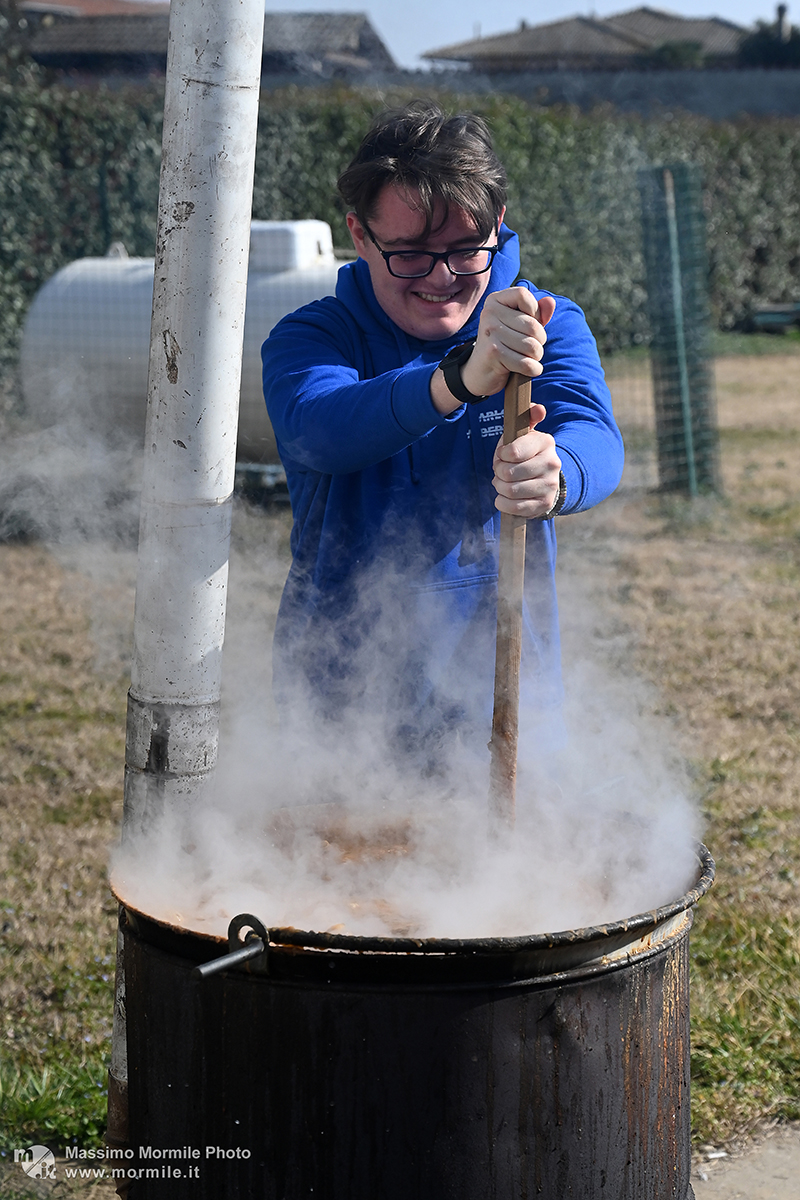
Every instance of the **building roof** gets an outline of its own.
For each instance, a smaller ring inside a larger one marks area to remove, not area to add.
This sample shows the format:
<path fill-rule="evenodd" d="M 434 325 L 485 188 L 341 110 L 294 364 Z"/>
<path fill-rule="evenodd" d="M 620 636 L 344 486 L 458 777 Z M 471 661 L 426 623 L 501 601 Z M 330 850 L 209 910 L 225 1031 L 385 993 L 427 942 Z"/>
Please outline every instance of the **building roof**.
<path fill-rule="evenodd" d="M 145 17 L 169 13 L 169 3 L 144 2 L 146 0 L 19 0 L 18 7 L 21 11 L 31 14 L 70 18 L 81 17 L 100 17 L 130 15 Z"/>
<path fill-rule="evenodd" d="M 169 16 L 168 12 L 155 15 L 120 15 L 81 17 L 57 22 L 47 27 L 41 27 L 31 39 L 30 53 L 39 61 L 65 56 L 157 56 L 166 58 L 168 38 Z"/>
<path fill-rule="evenodd" d="M 733 57 L 746 30 L 720 18 L 687 18 L 659 10 L 643 7 L 605 18 L 576 17 L 541 25 L 529 26 L 523 22 L 516 31 L 491 37 L 475 39 L 424 53 L 422 57 L 435 60 L 470 63 L 477 70 L 522 70 L 540 66 L 630 65 L 665 43 L 692 43 L 700 45 L 702 55 L 716 58 Z"/>
<path fill-rule="evenodd" d="M 169 20 L 169 5 L 138 3 L 133 0 L 70 0 L 70 4 L 58 4 L 58 0 L 23 0 L 26 4 L 38 6 L 37 12 L 58 13 L 58 19 L 47 25 L 40 23 L 31 40 L 30 52 L 40 62 L 56 65 L 79 59 L 84 66 L 102 58 L 157 57 L 166 61 Z M 364 13 L 292 13 L 266 12 L 264 22 L 264 68 L 271 71 L 354 72 L 369 70 L 397 70 L 396 64 Z M 73 13 L 71 9 L 90 5 L 96 6 L 92 14 Z"/>
<path fill-rule="evenodd" d="M 388 50 L 374 29 L 365 13 L 317 12 L 291 13 L 267 11 L 265 15 L 264 30 L 264 51 L 282 55 L 305 54 L 324 64 L 351 66 L 356 69 L 397 70 L 397 66 Z"/>
<path fill-rule="evenodd" d="M 613 27 L 643 37 L 653 48 L 666 43 L 687 42 L 700 44 L 704 55 L 717 56 L 736 55 L 740 42 L 747 31 L 743 27 L 719 17 L 697 18 L 687 18 L 668 12 L 647 7 L 642 7 L 606 18 L 606 23 Z"/>
<path fill-rule="evenodd" d="M 622 29 L 618 30 L 595 18 L 574 17 L 551 23 L 535 26 L 523 26 L 511 33 L 476 39 L 441 49 L 426 52 L 422 57 L 431 59 L 438 58 L 454 61 L 469 61 L 475 58 L 485 59 L 511 57 L 521 57 L 583 54 L 588 55 L 615 53 L 641 53 L 647 44 L 643 39 Z"/>

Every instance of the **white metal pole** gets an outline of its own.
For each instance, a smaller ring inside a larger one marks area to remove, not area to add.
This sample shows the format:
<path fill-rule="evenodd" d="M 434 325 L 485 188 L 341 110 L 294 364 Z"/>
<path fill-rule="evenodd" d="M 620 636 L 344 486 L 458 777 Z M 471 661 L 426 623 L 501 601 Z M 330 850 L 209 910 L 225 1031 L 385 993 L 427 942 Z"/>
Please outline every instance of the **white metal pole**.
<path fill-rule="evenodd" d="M 216 758 L 230 530 L 264 14 L 263 0 L 171 0 L 152 324 L 131 689 L 129 694 L 123 839 L 146 827 L 163 809 L 196 800 L 213 771 Z M 111 1077 L 109 1093 L 109 1138 L 123 1141 L 126 1079 Z M 124 1074 L 124 980 L 118 979 L 113 1061 Z"/>
<path fill-rule="evenodd" d="M 263 0 L 172 0 L 150 354 L 132 676 L 129 703 L 124 837 L 146 826 L 165 804 L 195 799 L 216 760 L 232 492 L 234 472 L 263 25 Z"/>

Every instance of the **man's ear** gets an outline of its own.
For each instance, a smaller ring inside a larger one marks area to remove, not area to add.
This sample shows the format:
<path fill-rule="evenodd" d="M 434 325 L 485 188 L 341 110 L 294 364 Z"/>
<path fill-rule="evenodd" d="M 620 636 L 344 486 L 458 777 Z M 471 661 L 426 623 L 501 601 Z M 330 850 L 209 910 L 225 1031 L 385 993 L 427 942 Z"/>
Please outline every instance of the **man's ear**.
<path fill-rule="evenodd" d="M 349 211 L 346 217 L 348 228 L 356 251 L 359 257 L 366 258 L 364 251 L 365 241 L 366 236 L 362 225 L 355 211 Z"/>
<path fill-rule="evenodd" d="M 505 204 L 501 210 L 498 216 L 497 223 L 497 229 L 499 232 L 500 225 L 502 224 L 507 210 Z"/>

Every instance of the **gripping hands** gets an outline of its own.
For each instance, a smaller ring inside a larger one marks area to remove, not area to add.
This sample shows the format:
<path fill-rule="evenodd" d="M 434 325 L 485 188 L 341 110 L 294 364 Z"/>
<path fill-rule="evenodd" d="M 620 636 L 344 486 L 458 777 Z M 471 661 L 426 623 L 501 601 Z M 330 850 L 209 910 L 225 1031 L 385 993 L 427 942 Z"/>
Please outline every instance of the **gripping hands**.
<path fill-rule="evenodd" d="M 533 378 L 542 372 L 541 362 L 547 337 L 545 327 L 555 311 L 556 301 L 551 297 L 543 297 L 538 301 L 527 288 L 515 287 L 490 294 L 484 303 L 474 351 L 460 372 L 466 388 L 475 395 L 492 395 L 504 388 L 511 371 Z"/>
<path fill-rule="evenodd" d="M 538 431 L 535 426 L 545 418 L 546 410 L 542 404 L 532 404 L 530 411 L 530 431 L 506 446 L 500 441 L 495 451 L 493 463 L 494 476 L 493 481 L 496 492 L 495 507 L 502 512 L 528 519 L 544 517 L 554 506 L 559 494 L 559 474 L 561 465 L 552 436 Z"/>
<path fill-rule="evenodd" d="M 468 391 L 477 396 L 488 396 L 503 390 L 512 371 L 533 378 L 541 374 L 547 324 L 555 311 L 556 299 L 546 296 L 538 300 L 527 288 L 513 287 L 489 295 L 484 303 L 474 350 L 461 369 L 461 378 Z M 508 445 L 498 444 L 494 457 L 494 486 L 497 493 L 495 504 L 500 511 L 528 519 L 541 518 L 552 509 L 558 496 L 561 464 L 552 436 L 538 431 L 536 427 L 545 417 L 546 411 L 541 404 L 531 406 L 530 432 Z M 446 414 L 455 410 L 460 404 L 448 389 L 441 371 L 436 370 L 431 382 L 431 399 L 439 412 Z"/>

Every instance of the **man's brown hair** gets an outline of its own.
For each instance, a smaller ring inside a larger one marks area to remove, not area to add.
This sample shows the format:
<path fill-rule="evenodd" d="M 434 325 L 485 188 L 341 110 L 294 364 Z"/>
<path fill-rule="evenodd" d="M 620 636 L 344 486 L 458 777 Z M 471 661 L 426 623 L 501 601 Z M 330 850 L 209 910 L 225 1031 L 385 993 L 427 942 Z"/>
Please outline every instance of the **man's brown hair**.
<path fill-rule="evenodd" d="M 460 208 L 472 217 L 482 241 L 495 229 L 506 199 L 507 180 L 505 170 L 495 154 L 488 126 L 479 116 L 467 113 L 447 117 L 438 105 L 431 101 L 416 100 L 403 107 L 385 111 L 376 118 L 363 140 L 354 158 L 338 180 L 338 188 L 345 202 L 363 222 L 372 218 L 382 187 L 392 184 L 418 192 L 425 220 L 424 239 L 431 231 L 438 215 L 437 229 L 446 222 L 451 208 Z M 436 210 L 439 205 L 444 207 L 439 215 Z"/>

